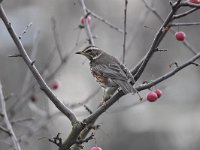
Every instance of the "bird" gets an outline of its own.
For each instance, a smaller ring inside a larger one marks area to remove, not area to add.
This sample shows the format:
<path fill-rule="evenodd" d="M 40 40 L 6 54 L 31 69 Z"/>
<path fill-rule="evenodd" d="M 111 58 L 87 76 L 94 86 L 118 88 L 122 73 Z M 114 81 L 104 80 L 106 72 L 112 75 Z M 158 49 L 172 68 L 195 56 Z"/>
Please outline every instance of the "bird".
<path fill-rule="evenodd" d="M 120 87 L 124 94 L 133 93 L 137 92 L 131 83 L 135 83 L 135 82 L 134 78 L 129 69 L 116 58 L 113 56 L 107 53 L 101 49 L 95 46 L 87 46 L 86 48 L 81 51 L 77 52 L 76 53 L 84 56 L 89 59 L 90 63 L 89 62 L 91 72 L 92 74 L 96 79 L 96 80 L 100 85 L 102 87 L 105 89 L 111 87 Z"/>

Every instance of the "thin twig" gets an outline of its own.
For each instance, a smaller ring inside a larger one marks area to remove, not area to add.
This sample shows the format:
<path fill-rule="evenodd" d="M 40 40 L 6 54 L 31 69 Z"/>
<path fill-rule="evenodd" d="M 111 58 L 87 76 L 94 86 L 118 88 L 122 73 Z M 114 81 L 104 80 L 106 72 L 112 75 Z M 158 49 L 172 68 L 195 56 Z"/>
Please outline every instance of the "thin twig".
<path fill-rule="evenodd" d="M 173 16 L 173 19 L 178 19 L 186 16 L 194 12 L 200 8 L 193 8 L 183 13 L 179 14 Z"/>
<path fill-rule="evenodd" d="M 200 25 L 200 22 L 193 22 L 189 23 L 173 23 L 170 25 L 171 27 L 182 26 L 187 26 Z"/>
<path fill-rule="evenodd" d="M 124 37 L 123 42 L 123 51 L 122 62 L 125 63 L 126 48 L 126 37 L 127 33 L 126 29 L 127 19 L 127 10 L 128 0 L 125 0 L 124 16 L 124 34 L 123 39 Z"/>
<path fill-rule="evenodd" d="M 12 136 L 12 133 L 7 129 L 1 126 L 0 125 L 0 130 L 6 133 L 10 136 Z"/>
<path fill-rule="evenodd" d="M 188 1 L 183 1 L 185 2 L 182 2 L 181 1 L 180 6 L 185 7 L 196 8 L 200 8 L 200 4 L 196 4 Z"/>
<path fill-rule="evenodd" d="M 8 118 L 7 114 L 5 101 L 2 90 L 2 86 L 0 82 L 0 104 L 2 112 L 2 113 L 4 116 L 4 121 L 6 125 L 7 129 L 8 132 L 7 132 L 10 136 L 12 140 L 14 148 L 17 150 L 21 150 L 21 148 L 19 144 L 18 140 L 14 132 L 11 124 Z"/>
<path fill-rule="evenodd" d="M 13 55 L 8 55 L 8 57 L 22 57 L 21 54 L 15 54 Z"/>
<path fill-rule="evenodd" d="M 55 42 L 57 52 L 58 52 L 61 62 L 62 62 L 63 58 L 61 47 L 59 42 L 59 38 L 56 30 L 56 21 L 54 17 L 51 17 L 51 25 L 52 29 L 51 27 L 53 33 L 53 37 Z"/>
<path fill-rule="evenodd" d="M 27 121 L 33 121 L 35 119 L 33 118 L 23 118 L 21 119 L 13 120 L 9 121 L 12 123 L 10 124 L 14 124 Z"/>
<path fill-rule="evenodd" d="M 32 22 L 30 22 L 26 27 L 19 37 L 20 41 L 23 36 L 32 25 Z"/>
<path fill-rule="evenodd" d="M 90 15 L 104 23 L 110 27 L 110 28 L 115 30 L 119 32 L 120 33 L 121 33 L 125 32 L 121 29 L 117 27 L 111 23 L 107 20 L 101 17 L 95 13 L 88 9 L 87 10 L 90 14 Z"/>
<path fill-rule="evenodd" d="M 150 6 L 146 1 L 147 0 L 142 0 L 143 4 L 144 2 L 145 7 L 149 9 L 149 11 L 150 9 L 152 13 L 160 20 L 162 21 L 160 22 L 164 22 L 164 20 L 162 18 L 155 9 Z"/>

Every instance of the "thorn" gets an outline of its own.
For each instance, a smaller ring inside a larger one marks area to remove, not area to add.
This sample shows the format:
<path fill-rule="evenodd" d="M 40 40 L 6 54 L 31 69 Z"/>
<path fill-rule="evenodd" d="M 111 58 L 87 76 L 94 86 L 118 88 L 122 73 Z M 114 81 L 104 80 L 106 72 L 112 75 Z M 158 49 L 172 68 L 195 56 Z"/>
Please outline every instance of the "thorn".
<path fill-rule="evenodd" d="M 90 113 L 88 114 L 92 114 L 93 113 L 89 107 L 85 105 L 84 104 L 84 108 Z"/>
<path fill-rule="evenodd" d="M 22 55 L 20 54 L 16 54 L 12 55 L 7 56 L 9 57 L 22 57 Z"/>
<path fill-rule="evenodd" d="M 196 63 L 192 62 L 194 63 L 190 63 L 196 66 L 200 66 L 200 64 Z"/>
<path fill-rule="evenodd" d="M 160 49 L 156 48 L 155 50 L 159 52 L 165 52 L 169 50 L 165 49 Z"/>
<path fill-rule="evenodd" d="M 36 61 L 37 60 L 35 60 L 31 62 L 32 67 Z"/>
<path fill-rule="evenodd" d="M 171 64 L 170 63 L 169 68 L 170 68 L 174 65 L 177 67 L 179 67 L 177 62 L 175 62 Z"/>

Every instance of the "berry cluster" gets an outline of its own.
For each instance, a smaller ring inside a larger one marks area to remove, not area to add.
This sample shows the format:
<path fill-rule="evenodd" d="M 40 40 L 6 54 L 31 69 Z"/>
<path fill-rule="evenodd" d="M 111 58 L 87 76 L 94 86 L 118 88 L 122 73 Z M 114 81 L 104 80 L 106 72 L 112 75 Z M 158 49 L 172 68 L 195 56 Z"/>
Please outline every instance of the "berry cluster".
<path fill-rule="evenodd" d="M 149 92 L 146 97 L 149 102 L 154 102 L 159 98 L 162 96 L 162 91 L 159 89 L 157 89 L 157 90 Z"/>
<path fill-rule="evenodd" d="M 83 24 L 84 26 L 84 21 L 86 20 L 84 16 L 81 16 L 80 21 L 82 26 Z M 87 17 L 88 24 L 92 23 L 91 22 L 92 17 L 90 15 L 88 16 Z"/>

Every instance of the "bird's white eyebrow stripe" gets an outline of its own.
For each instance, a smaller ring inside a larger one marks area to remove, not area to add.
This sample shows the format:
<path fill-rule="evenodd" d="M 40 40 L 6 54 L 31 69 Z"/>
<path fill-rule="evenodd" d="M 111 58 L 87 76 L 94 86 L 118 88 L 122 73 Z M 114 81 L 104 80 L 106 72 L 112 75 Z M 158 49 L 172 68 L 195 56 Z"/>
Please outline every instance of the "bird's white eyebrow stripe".
<path fill-rule="evenodd" d="M 89 47 L 89 48 L 84 50 L 84 51 L 93 50 L 99 50 L 99 48 L 95 47 Z"/>

